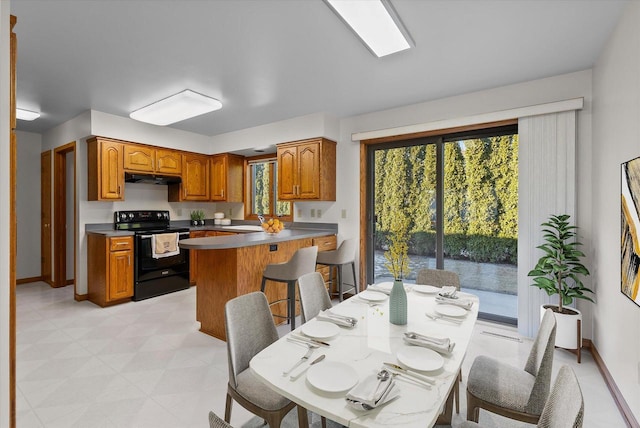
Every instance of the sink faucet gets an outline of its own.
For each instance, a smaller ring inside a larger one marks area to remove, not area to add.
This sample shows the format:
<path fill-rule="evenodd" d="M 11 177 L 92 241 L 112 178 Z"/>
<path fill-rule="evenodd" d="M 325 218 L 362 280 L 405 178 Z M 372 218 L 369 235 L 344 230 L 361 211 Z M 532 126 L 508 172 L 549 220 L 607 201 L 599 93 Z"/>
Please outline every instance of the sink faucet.
<path fill-rule="evenodd" d="M 264 223 L 265 220 L 263 215 L 260 214 L 257 216 L 261 224 Z"/>

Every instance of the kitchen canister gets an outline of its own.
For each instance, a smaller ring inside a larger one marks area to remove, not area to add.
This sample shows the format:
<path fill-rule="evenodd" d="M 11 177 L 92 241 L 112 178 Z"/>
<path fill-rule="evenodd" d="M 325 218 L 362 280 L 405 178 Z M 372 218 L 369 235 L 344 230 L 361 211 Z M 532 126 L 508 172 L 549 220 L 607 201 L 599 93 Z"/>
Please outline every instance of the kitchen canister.
<path fill-rule="evenodd" d="M 217 212 L 215 213 L 214 214 L 214 219 L 223 219 L 225 216 L 226 215 L 222 212 Z"/>

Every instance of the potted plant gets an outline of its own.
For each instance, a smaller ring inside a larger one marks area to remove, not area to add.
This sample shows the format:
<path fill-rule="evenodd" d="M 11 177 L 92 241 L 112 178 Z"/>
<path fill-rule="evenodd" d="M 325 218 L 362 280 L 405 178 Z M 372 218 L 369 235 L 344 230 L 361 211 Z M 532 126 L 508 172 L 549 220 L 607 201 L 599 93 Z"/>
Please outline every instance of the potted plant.
<path fill-rule="evenodd" d="M 203 210 L 195 210 L 190 213 L 191 222 L 193 226 L 204 225 L 205 214 Z"/>
<path fill-rule="evenodd" d="M 390 243 L 388 249 L 384 254 L 387 261 L 384 265 L 394 277 L 394 284 L 390 293 L 389 308 L 389 315 L 391 324 L 404 325 L 407 323 L 407 301 L 406 292 L 404 288 L 403 279 L 409 272 L 408 243 L 409 239 L 408 228 L 408 217 L 399 215 L 393 219 L 391 226 Z"/>
<path fill-rule="evenodd" d="M 558 305 L 542 305 L 541 313 L 548 308 L 552 309 L 556 318 L 557 325 L 556 332 L 556 346 L 564 348 L 577 350 L 579 362 L 582 338 L 581 333 L 582 314 L 577 309 L 565 307 L 572 303 L 574 299 L 583 299 L 593 302 L 592 298 L 585 294 L 594 292 L 583 285 L 582 278 L 591 274 L 581 261 L 585 254 L 577 248 L 582 244 L 576 240 L 578 227 L 569 223 L 570 216 L 566 214 L 550 216 L 549 220 L 541 224 L 545 243 L 537 247 L 544 252 L 534 268 L 527 274 L 535 281 L 532 285 L 545 291 L 549 296 L 558 295 Z"/>

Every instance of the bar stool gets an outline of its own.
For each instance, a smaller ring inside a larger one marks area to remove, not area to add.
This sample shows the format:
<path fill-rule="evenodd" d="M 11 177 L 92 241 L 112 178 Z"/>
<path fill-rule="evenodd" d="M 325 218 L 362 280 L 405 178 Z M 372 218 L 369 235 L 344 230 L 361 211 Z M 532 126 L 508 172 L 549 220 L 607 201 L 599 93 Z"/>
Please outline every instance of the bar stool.
<path fill-rule="evenodd" d="M 329 266 L 329 281 L 334 285 L 333 276 L 333 269 L 336 268 L 337 286 L 339 301 L 343 301 L 343 294 L 349 291 L 354 290 L 357 295 L 358 291 L 355 267 L 355 254 L 356 238 L 350 238 L 343 241 L 337 250 L 318 252 L 316 263 L 322 265 Z M 348 290 L 343 291 L 342 270 L 342 265 L 351 264 L 354 281 L 354 286 Z"/>
<path fill-rule="evenodd" d="M 283 301 L 287 301 L 287 317 L 275 314 L 273 316 L 284 318 L 291 324 L 291 330 L 295 330 L 295 286 L 299 277 L 305 274 L 315 271 L 316 259 L 318 252 L 318 246 L 312 246 L 298 249 L 288 262 L 267 265 L 264 270 L 262 279 L 261 290 L 264 294 L 267 280 L 278 282 L 282 282 L 287 284 L 287 298 L 269 302 L 270 306 Z"/>

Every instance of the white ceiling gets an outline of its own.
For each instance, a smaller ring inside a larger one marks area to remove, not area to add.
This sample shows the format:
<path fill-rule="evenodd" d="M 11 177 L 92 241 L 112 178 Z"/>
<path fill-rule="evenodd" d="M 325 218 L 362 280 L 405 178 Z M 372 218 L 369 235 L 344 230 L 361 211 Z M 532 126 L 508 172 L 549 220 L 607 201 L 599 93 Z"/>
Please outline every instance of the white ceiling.
<path fill-rule="evenodd" d="M 344 117 L 591 68 L 619 19 L 627 1 L 606 0 L 390 0 L 416 44 L 414 49 L 376 59 L 321 0 L 11 0 L 11 12 L 19 18 L 15 29 L 18 36 L 17 107 L 43 112 L 41 118 L 32 122 L 19 121 L 17 129 L 41 133 L 90 109 L 127 117 L 131 111 L 187 88 L 222 100 L 223 109 L 170 126 L 205 135 L 213 135 L 318 112 Z"/>

